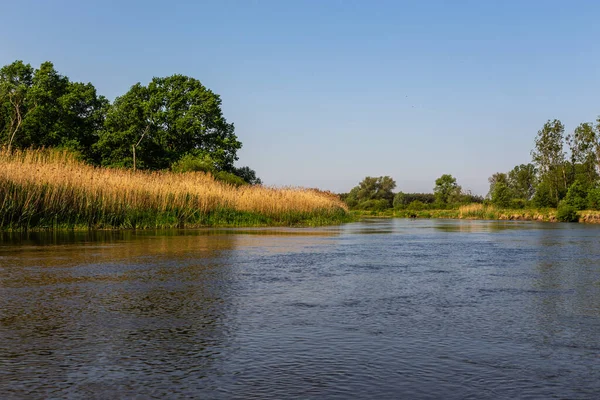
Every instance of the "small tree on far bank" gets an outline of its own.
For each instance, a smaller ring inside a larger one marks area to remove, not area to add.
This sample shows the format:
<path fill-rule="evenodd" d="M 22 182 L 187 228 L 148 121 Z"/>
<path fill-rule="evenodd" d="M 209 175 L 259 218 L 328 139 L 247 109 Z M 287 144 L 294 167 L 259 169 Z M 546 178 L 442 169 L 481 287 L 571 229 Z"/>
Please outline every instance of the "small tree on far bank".
<path fill-rule="evenodd" d="M 365 207 L 383 209 L 391 207 L 394 197 L 393 189 L 396 187 L 396 183 L 390 176 L 381 176 L 379 177 L 367 177 L 351 190 L 345 198 L 346 203 L 352 208 L 362 208 L 361 204 L 365 206 Z"/>
<path fill-rule="evenodd" d="M 459 202 L 462 189 L 457 183 L 456 178 L 449 174 L 445 174 L 438 178 L 435 182 L 434 193 L 437 203 L 441 206 L 446 206 L 449 204 Z"/>

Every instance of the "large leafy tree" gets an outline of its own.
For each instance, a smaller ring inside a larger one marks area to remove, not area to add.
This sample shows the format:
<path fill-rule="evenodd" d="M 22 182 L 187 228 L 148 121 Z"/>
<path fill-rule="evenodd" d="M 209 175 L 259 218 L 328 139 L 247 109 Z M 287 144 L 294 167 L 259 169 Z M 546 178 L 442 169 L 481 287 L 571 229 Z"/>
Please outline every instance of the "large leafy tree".
<path fill-rule="evenodd" d="M 205 87 L 196 79 L 181 75 L 174 75 L 166 78 L 155 78 L 146 86 L 137 83 L 124 95 L 116 99 L 107 116 L 104 129 L 96 148 L 101 157 L 103 164 L 129 167 L 135 164 L 138 168 L 155 169 L 163 169 L 168 168 L 184 156 L 191 156 L 203 159 L 209 158 L 214 161 L 216 170 L 233 171 L 237 151 L 242 147 L 234 133 L 234 126 L 226 121 L 222 114 L 220 97 Z"/>
<path fill-rule="evenodd" d="M 97 132 L 102 126 L 108 102 L 104 97 L 97 95 L 94 85 L 70 82 L 68 78 L 59 74 L 51 62 L 45 62 L 36 70 L 21 61 L 17 61 L 0 69 L 0 141 L 9 148 L 50 147 L 64 147 L 79 151 L 86 157 L 91 159 L 91 146 L 97 139 Z"/>

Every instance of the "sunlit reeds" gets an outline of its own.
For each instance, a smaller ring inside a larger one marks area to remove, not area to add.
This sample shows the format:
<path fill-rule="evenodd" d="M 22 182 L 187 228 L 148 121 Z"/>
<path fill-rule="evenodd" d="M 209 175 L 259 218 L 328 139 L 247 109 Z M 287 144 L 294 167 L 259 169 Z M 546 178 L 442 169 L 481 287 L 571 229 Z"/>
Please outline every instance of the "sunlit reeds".
<path fill-rule="evenodd" d="M 332 194 L 312 189 L 251 186 L 235 187 L 215 180 L 211 175 L 200 172 L 185 173 L 132 171 L 121 169 L 96 168 L 79 161 L 71 153 L 45 150 L 11 152 L 0 151 L 0 229 L 25 229 L 37 227 L 65 227 L 128 228 L 221 225 L 288 225 L 302 223 L 327 223 L 346 218 L 347 214 L 345 204 Z"/>

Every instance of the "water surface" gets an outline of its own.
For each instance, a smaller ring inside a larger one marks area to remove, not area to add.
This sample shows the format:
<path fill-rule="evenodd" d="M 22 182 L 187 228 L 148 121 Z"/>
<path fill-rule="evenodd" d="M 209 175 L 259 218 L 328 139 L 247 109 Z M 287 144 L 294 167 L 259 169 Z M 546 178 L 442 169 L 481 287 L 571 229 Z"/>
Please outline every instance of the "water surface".
<path fill-rule="evenodd" d="M 408 220 L 369 220 L 359 223 L 316 229 L 264 229 L 69 233 L 0 235 L 0 392 L 3 398 L 263 398 L 600 398 L 600 226 L 519 222 Z"/>

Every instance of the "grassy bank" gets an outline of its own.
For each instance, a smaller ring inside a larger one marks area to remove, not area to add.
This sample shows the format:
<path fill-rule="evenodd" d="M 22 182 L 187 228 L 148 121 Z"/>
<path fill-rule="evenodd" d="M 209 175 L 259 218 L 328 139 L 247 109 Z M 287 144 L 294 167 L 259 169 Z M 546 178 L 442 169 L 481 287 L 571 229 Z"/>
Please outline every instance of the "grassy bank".
<path fill-rule="evenodd" d="M 59 228 L 78 229 L 162 228 L 216 226 L 280 226 L 336 224 L 352 219 L 344 204 L 334 195 L 312 189 L 290 188 L 272 188 L 260 186 L 243 186 L 237 187 L 216 181 L 211 175 L 200 172 L 186 173 L 158 172 L 134 172 L 130 170 L 95 168 L 79 161 L 70 153 L 53 151 L 30 151 L 9 153 L 0 150 L 0 230 L 55 229 Z"/>
<path fill-rule="evenodd" d="M 448 210 L 393 210 L 393 209 L 382 211 L 351 211 L 357 217 L 386 217 L 409 218 L 430 218 L 453 219 L 507 220 L 537 221 L 544 222 L 558 222 L 556 209 L 504 209 L 495 207 L 490 205 L 485 207 L 483 204 L 469 204 L 456 209 Z M 585 210 L 577 212 L 578 221 L 582 223 L 600 223 L 600 211 Z"/>

